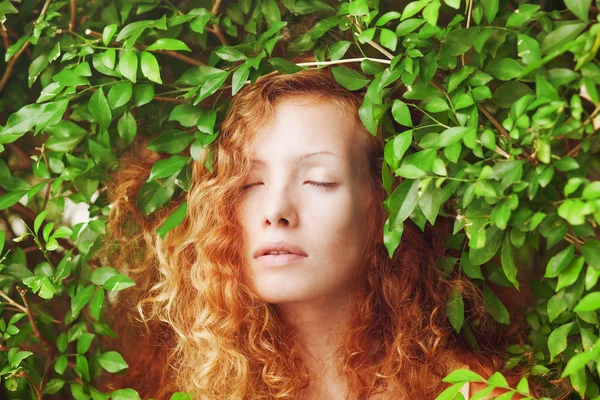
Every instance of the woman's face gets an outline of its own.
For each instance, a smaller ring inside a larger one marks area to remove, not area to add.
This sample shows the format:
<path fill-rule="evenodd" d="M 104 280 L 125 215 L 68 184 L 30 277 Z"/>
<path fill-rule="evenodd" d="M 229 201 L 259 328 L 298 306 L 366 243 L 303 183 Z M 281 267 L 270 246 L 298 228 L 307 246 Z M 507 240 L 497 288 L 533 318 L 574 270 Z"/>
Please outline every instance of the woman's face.
<path fill-rule="evenodd" d="M 246 181 L 241 204 L 241 220 L 246 241 L 245 256 L 247 261 L 250 284 L 258 295 L 265 301 L 273 304 L 314 300 L 346 295 L 352 288 L 362 263 L 361 253 L 366 249 L 368 206 L 371 194 L 369 165 L 363 133 L 357 129 L 353 120 L 346 118 L 336 103 L 328 100 L 310 100 L 306 98 L 293 97 L 284 99 L 275 106 L 273 119 L 257 135 L 251 149 L 253 168 Z M 265 244 L 270 244 L 279 241 L 284 241 L 300 249 L 306 256 L 275 255 L 256 258 L 255 253 Z M 328 187 L 314 186 L 315 182 L 332 184 Z"/>

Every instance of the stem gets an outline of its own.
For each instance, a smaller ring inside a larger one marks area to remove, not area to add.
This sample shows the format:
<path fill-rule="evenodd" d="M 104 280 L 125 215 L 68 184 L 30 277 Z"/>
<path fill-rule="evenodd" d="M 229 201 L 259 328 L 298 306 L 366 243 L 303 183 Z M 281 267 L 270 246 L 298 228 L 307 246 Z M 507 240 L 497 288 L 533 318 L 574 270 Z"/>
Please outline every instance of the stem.
<path fill-rule="evenodd" d="M 76 0 L 72 0 L 70 1 L 71 9 L 71 17 L 69 25 L 69 31 L 73 31 L 75 27 L 76 21 Z"/>
<path fill-rule="evenodd" d="M 37 387 L 31 377 L 22 369 L 22 370 L 18 372 L 15 376 L 16 377 L 22 377 L 26 379 L 31 385 L 34 389 L 36 393 L 38 400 L 42 400 L 42 393 L 39 387 Z"/>
<path fill-rule="evenodd" d="M 194 66 L 205 66 L 206 64 L 201 61 L 186 56 L 175 51 L 169 50 L 157 50 L 153 52 L 165 54 L 173 58 L 175 58 Z M 90 36 L 101 38 L 103 34 L 96 32 L 89 29 L 86 29 L 85 33 Z M 141 45 L 138 47 L 143 51 L 147 46 Z"/>
<path fill-rule="evenodd" d="M 295 65 L 302 66 L 322 66 L 340 64 L 356 62 L 361 62 L 364 60 L 368 60 L 385 64 L 390 64 L 391 61 L 383 59 L 374 58 L 366 57 L 358 57 L 360 58 L 342 59 L 334 61 L 326 61 L 308 62 L 298 63 Z"/>
<path fill-rule="evenodd" d="M 25 295 L 27 291 L 22 289 L 18 286 L 16 286 L 17 290 L 22 298 L 25 308 L 25 312 L 32 326 L 34 333 L 38 338 L 42 344 L 49 347 L 50 344 L 41 334 L 34 319 L 27 300 Z"/>

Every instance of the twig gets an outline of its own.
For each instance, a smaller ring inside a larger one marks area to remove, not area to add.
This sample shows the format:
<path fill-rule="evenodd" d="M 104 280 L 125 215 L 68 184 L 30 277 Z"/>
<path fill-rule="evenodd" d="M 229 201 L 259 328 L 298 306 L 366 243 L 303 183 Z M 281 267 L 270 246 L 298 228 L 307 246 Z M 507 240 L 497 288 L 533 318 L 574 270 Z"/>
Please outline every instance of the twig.
<path fill-rule="evenodd" d="M 228 41 L 223 33 L 219 24 L 214 24 L 211 28 L 207 28 L 208 31 L 216 35 L 219 40 L 222 44 L 223 45 L 228 45 Z M 221 4 L 221 0 L 215 0 L 213 4 L 213 6 L 211 10 L 211 13 L 216 16 L 219 11 L 220 6 Z"/>
<path fill-rule="evenodd" d="M 24 51 L 28 48 L 30 42 L 28 39 L 19 50 L 15 54 L 9 61 L 6 67 L 5 73 L 0 81 L 0 94 L 7 84 L 12 73 L 14 66 Z M 36 24 L 40 22 L 43 19 L 52 0 L 46 0 L 42 10 L 37 20 L 36 19 Z"/>
<path fill-rule="evenodd" d="M 371 46 L 379 51 L 391 60 L 395 57 L 394 56 L 375 42 L 371 40 L 369 40 L 365 43 L 367 43 Z M 348 17 L 353 23 L 357 29 L 359 35 L 362 31 L 358 22 L 353 19 L 349 17 Z"/>
<path fill-rule="evenodd" d="M 473 0 L 469 0 L 468 7 L 468 11 L 466 27 L 467 29 L 470 27 L 470 23 L 471 19 L 472 11 Z M 461 54 L 461 62 L 464 67 L 465 63 L 464 54 L 465 53 Z"/>
<path fill-rule="evenodd" d="M 42 344 L 46 346 L 50 346 L 50 344 L 41 334 L 34 319 L 27 300 L 25 295 L 27 291 L 22 289 L 17 285 L 16 288 L 20 295 L 23 301 L 25 307 L 25 311 L 30 322 L 35 335 L 37 336 Z"/>
<path fill-rule="evenodd" d="M 566 156 L 571 157 L 578 152 L 578 151 L 581 147 L 581 143 L 578 143 L 573 149 L 568 152 Z"/>
<path fill-rule="evenodd" d="M 4 25 L 0 24 L 0 37 L 1 35 L 3 39 L 3 43 L 6 50 L 10 47 L 10 42 L 9 40 L 7 31 Z"/>
<path fill-rule="evenodd" d="M 31 385 L 34 389 L 36 393 L 38 400 L 42 400 L 42 393 L 40 389 L 35 383 L 29 375 L 22 369 L 15 375 L 13 376 L 18 377 L 22 377 L 26 379 Z"/>
<path fill-rule="evenodd" d="M 189 64 L 196 66 L 205 66 L 206 64 L 201 61 L 195 59 L 190 57 L 188 57 L 175 51 L 169 50 L 155 50 L 155 52 L 165 54 L 171 57 L 176 58 Z M 85 34 L 96 37 L 101 38 L 102 34 L 91 30 L 86 28 Z M 144 50 L 147 46 L 143 45 L 139 45 L 140 50 Z"/>
<path fill-rule="evenodd" d="M 26 313 L 26 308 L 21 305 L 17 303 L 8 296 L 4 291 L 0 290 L 0 296 L 7 300 L 9 304 L 10 304 L 15 307 L 22 312 Z"/>
<path fill-rule="evenodd" d="M 359 58 L 343 59 L 332 61 L 326 61 L 308 62 L 298 63 L 295 65 L 302 66 L 320 66 L 340 64 L 356 62 L 360 62 L 364 60 L 368 60 L 385 64 L 389 64 L 392 62 L 389 60 L 382 59 L 367 57 L 363 57 Z"/>
<path fill-rule="evenodd" d="M 9 61 L 6 67 L 5 73 L 0 81 L 0 93 L 2 92 L 9 80 L 13 70 L 14 66 L 19 58 L 29 45 L 29 39 L 23 45 L 14 55 Z"/>
<path fill-rule="evenodd" d="M 71 16 L 69 26 L 69 31 L 73 31 L 75 29 L 76 23 L 76 0 L 72 0 L 70 1 L 71 9 Z"/>

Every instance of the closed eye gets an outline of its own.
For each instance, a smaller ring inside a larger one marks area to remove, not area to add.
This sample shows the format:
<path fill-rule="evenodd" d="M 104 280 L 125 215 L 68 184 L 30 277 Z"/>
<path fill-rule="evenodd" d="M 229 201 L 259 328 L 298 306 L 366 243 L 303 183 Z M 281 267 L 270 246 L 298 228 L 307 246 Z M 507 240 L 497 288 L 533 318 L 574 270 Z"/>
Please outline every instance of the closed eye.
<path fill-rule="evenodd" d="M 306 183 L 313 186 L 323 187 L 327 187 L 327 188 L 336 186 L 338 184 L 334 182 L 323 182 L 307 181 Z M 242 187 L 242 191 L 250 188 L 261 183 L 262 182 L 257 182 L 255 183 L 249 184 Z"/>

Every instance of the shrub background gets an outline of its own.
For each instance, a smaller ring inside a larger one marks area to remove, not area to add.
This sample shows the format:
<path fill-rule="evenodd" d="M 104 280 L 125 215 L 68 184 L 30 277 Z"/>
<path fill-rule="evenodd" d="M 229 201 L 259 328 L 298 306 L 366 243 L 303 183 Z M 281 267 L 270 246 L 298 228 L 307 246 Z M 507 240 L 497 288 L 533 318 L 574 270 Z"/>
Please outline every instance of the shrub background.
<path fill-rule="evenodd" d="M 565 377 L 574 389 L 572 398 L 600 399 L 600 348 L 599 333 L 600 221 L 599 66 L 600 30 L 598 2 L 588 0 L 548 1 L 464 0 L 377 1 L 269 0 L 206 1 L 0 1 L 2 50 L 0 68 L 0 373 L 3 398 L 39 398 L 54 395 L 78 399 L 138 399 L 132 388 L 102 395 L 92 384 L 100 374 L 117 373 L 128 367 L 119 353 L 99 346 L 98 336 L 113 334 L 101 311 L 111 295 L 136 284 L 111 266 L 92 268 L 95 253 L 101 245 L 108 211 L 105 190 L 108 174 L 118 169 L 118 158 L 139 135 L 152 139 L 147 147 L 162 154 L 135 200 L 143 215 L 150 215 L 184 193 L 188 186 L 186 166 L 211 148 L 228 105 L 223 93 L 235 94 L 246 83 L 274 70 L 289 74 L 314 65 L 296 65 L 288 60 L 304 52 L 334 66 L 335 79 L 348 90 L 368 89 L 359 113 L 366 128 L 373 134 L 379 125 L 386 135 L 384 176 L 389 214 L 384 239 L 390 255 L 397 247 L 407 218 L 422 227 L 443 215 L 455 218 L 454 234 L 447 238 L 449 247 L 462 253 L 461 257 L 441 257 L 438 267 L 448 274 L 458 271 L 472 279 L 484 293 L 486 310 L 499 324 L 510 324 L 509 312 L 493 290 L 500 287 L 534 294 L 535 304 L 523 312 L 528 325 L 527 341 L 506 348 L 506 368 L 522 365 L 529 371 L 516 388 L 509 387 L 500 371 L 488 379 L 460 370 L 444 379 L 451 385 L 438 399 L 453 399 L 464 381 L 481 381 L 528 396 L 528 377 L 541 376 L 548 382 Z M 458 285 L 445 309 L 456 332 L 469 337 L 471 328 Z M 157 232 L 162 236 L 179 223 L 186 213 L 185 201 Z M 392 191 L 392 175 L 405 179 Z M 350 61 L 360 65 L 360 72 L 343 64 Z M 83 209 L 73 220 L 72 209 Z"/>

